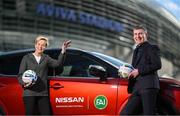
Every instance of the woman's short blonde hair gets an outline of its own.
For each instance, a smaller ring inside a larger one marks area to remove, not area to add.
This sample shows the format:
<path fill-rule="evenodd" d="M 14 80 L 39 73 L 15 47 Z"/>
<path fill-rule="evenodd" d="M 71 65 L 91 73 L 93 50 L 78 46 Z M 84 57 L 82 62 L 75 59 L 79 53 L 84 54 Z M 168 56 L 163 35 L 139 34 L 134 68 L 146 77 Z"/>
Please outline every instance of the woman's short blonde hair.
<path fill-rule="evenodd" d="M 46 41 L 46 47 L 49 46 L 49 39 L 47 37 L 43 36 L 39 36 L 35 39 L 35 43 L 36 45 L 38 41 L 42 40 Z"/>

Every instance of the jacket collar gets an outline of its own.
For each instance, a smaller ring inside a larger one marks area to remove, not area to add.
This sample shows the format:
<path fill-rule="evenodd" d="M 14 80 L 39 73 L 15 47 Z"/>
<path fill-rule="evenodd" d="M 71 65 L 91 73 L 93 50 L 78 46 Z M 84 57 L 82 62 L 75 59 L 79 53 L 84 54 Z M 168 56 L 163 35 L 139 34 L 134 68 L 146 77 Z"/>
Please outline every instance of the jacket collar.
<path fill-rule="evenodd" d="M 37 63 L 37 62 L 32 52 L 31 54 L 30 52 L 29 56 L 31 59 Z M 40 60 L 39 64 L 45 59 L 46 55 L 43 53 Z"/>
<path fill-rule="evenodd" d="M 138 53 L 136 55 L 138 54 L 137 59 L 133 59 L 133 63 L 132 61 L 134 67 L 136 67 L 136 66 L 140 60 L 142 56 L 143 51 L 142 50 L 141 48 L 143 48 L 149 44 L 147 41 L 145 42 L 144 42 L 141 44 L 136 46 L 136 49 L 138 49 Z"/>

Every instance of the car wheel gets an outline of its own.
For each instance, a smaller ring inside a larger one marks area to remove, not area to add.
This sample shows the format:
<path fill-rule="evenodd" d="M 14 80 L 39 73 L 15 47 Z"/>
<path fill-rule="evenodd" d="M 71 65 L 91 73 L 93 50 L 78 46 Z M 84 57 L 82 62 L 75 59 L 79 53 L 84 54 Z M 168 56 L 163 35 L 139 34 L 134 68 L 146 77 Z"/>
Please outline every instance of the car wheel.
<path fill-rule="evenodd" d="M 160 106 L 162 107 L 157 107 L 156 114 L 157 116 L 164 115 L 175 115 L 176 113 L 176 115 L 178 114 L 173 111 L 169 109 L 167 108 L 169 107 L 164 107 Z M 138 113 L 138 115 L 143 115 L 142 109 L 141 112 Z"/>
<path fill-rule="evenodd" d="M 158 100 L 158 102 L 156 108 L 156 115 L 179 115 L 180 114 L 173 104 L 168 100 L 166 99 L 161 98 L 161 100 Z M 143 115 L 143 111 L 142 113 L 143 110 L 142 109 L 138 109 L 139 111 L 138 115 Z"/>
<path fill-rule="evenodd" d="M 168 111 L 168 109 L 164 107 L 159 107 L 161 108 L 157 108 L 156 116 L 157 115 L 171 115 L 169 114 L 173 115 L 169 112 L 171 111 Z"/>
<path fill-rule="evenodd" d="M 176 115 L 180 113 L 178 111 L 171 101 L 166 98 L 162 97 L 161 96 L 159 100 L 158 98 L 157 109 L 157 114 L 160 115 Z"/>
<path fill-rule="evenodd" d="M 0 116 L 5 115 L 4 111 L 0 108 Z"/>

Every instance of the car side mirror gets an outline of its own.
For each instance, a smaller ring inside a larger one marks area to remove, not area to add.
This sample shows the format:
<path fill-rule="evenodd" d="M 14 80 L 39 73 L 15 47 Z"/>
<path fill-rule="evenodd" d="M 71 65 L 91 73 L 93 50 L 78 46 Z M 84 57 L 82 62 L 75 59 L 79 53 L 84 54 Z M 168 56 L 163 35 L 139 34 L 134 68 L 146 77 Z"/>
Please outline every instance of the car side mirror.
<path fill-rule="evenodd" d="M 100 81 L 106 81 L 107 79 L 107 74 L 106 69 L 101 66 L 97 65 L 90 65 L 88 69 L 90 75 L 97 77 L 100 77 Z"/>

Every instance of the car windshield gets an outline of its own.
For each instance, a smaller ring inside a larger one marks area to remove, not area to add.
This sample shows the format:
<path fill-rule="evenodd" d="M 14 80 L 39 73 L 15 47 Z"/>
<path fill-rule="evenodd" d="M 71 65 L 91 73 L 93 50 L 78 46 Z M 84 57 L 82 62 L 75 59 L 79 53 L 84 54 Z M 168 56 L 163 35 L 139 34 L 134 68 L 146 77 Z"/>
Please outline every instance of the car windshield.
<path fill-rule="evenodd" d="M 113 57 L 99 53 L 95 52 L 91 52 L 92 54 L 102 59 L 107 62 L 112 64 L 114 66 L 118 68 L 124 64 L 126 63 L 122 61 Z"/>

